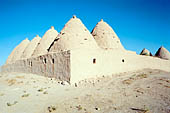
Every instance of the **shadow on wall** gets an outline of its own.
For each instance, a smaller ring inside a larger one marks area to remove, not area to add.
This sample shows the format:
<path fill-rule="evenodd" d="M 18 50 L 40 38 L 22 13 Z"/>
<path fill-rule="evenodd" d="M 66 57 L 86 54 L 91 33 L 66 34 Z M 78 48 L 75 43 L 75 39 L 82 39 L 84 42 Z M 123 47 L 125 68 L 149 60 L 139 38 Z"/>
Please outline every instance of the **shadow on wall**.
<path fill-rule="evenodd" d="M 40 75 L 47 76 L 51 78 L 57 78 L 57 79 L 66 81 L 70 82 L 70 51 L 64 51 L 66 52 L 56 53 L 48 54 L 37 57 L 27 59 L 19 60 L 14 63 L 10 64 L 7 64 L 2 67 L 2 71 L 5 72 L 16 72 L 31 73 Z"/>

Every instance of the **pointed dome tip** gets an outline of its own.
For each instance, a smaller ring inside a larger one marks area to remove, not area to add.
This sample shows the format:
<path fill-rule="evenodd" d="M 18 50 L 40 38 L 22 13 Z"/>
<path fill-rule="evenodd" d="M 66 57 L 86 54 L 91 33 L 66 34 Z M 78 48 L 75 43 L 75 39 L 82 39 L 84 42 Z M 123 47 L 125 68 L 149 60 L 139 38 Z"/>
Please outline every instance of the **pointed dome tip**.
<path fill-rule="evenodd" d="M 51 26 L 51 29 L 54 29 L 54 26 Z"/>
<path fill-rule="evenodd" d="M 39 37 L 39 35 L 36 35 L 36 37 Z"/>
<path fill-rule="evenodd" d="M 164 48 L 162 45 L 160 48 Z"/>
<path fill-rule="evenodd" d="M 103 22 L 103 19 L 101 19 L 100 22 Z"/>
<path fill-rule="evenodd" d="M 76 15 L 73 15 L 73 19 L 77 18 Z"/>

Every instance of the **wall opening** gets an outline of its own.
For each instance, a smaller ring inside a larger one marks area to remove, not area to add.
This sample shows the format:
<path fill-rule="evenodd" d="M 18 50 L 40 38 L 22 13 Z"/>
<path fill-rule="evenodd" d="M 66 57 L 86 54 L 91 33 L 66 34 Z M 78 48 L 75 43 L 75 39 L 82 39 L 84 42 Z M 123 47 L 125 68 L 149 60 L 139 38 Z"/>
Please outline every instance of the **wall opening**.
<path fill-rule="evenodd" d="M 30 67 L 32 67 L 32 62 L 30 61 L 29 65 L 30 63 Z"/>
<path fill-rule="evenodd" d="M 52 63 L 54 64 L 54 59 L 52 59 Z"/>
<path fill-rule="evenodd" d="M 94 57 L 93 62 L 93 64 L 96 64 L 96 59 Z"/>
<path fill-rule="evenodd" d="M 122 62 L 125 62 L 124 58 L 123 60 L 122 58 Z"/>
<path fill-rule="evenodd" d="M 44 60 L 44 64 L 48 63 L 47 62 L 45 57 Z"/>

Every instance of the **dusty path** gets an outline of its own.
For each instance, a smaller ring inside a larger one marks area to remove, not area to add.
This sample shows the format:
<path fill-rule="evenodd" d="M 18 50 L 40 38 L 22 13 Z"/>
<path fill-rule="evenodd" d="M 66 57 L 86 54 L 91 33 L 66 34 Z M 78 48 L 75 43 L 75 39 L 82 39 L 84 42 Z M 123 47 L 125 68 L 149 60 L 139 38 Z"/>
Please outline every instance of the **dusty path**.
<path fill-rule="evenodd" d="M 124 73 L 110 77 L 105 77 L 83 81 L 76 87 L 68 85 L 62 85 L 55 80 L 31 74 L 12 73 L 8 74 L 0 74 L 0 113 L 55 113 L 147 113 L 170 113 L 170 73 L 165 72 L 158 70 L 154 70 L 146 69 L 136 72 L 132 72 Z"/>

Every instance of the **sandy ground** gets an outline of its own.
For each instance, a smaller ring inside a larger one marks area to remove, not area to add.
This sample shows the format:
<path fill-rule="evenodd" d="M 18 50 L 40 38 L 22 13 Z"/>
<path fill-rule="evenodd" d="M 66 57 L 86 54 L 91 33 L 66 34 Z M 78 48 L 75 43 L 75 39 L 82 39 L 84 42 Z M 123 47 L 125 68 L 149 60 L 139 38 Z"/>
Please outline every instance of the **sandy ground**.
<path fill-rule="evenodd" d="M 115 75 L 109 76 L 111 77 L 104 76 L 100 78 L 96 79 L 85 80 L 79 83 L 76 88 L 74 85 L 62 84 L 56 80 L 36 75 L 31 74 L 15 73 L 6 73 L 0 74 L 0 113 L 170 113 L 170 73 L 157 70 L 146 69 L 135 72 L 131 72 Z"/>

